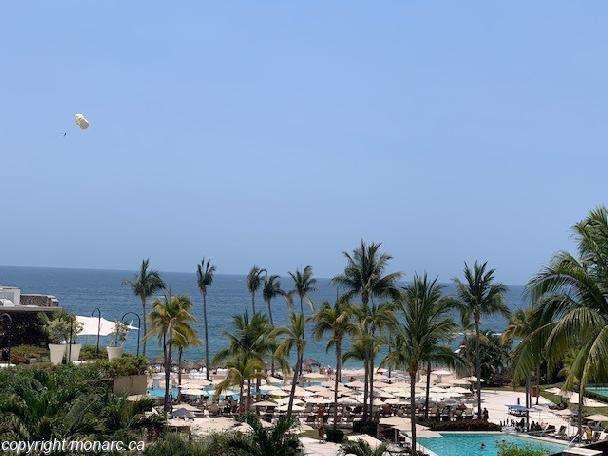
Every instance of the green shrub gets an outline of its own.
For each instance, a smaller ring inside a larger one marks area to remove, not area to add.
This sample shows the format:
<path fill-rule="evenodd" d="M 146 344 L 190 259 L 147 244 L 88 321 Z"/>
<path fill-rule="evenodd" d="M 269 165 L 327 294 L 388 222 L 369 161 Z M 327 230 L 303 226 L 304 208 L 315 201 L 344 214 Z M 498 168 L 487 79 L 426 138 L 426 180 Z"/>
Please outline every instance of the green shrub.
<path fill-rule="evenodd" d="M 107 359 L 107 351 L 105 347 L 99 347 L 99 351 L 100 352 L 96 353 L 96 345 L 82 345 L 80 352 L 80 360 L 94 360 L 99 359 L 103 360 Z"/>
<path fill-rule="evenodd" d="M 49 356 L 49 352 L 48 348 L 35 345 L 19 345 L 11 348 L 11 361 L 16 364 L 28 364 L 30 361 L 30 359 L 42 360 L 43 359 L 48 360 Z"/>
<path fill-rule="evenodd" d="M 504 443 L 498 443 L 498 456 L 545 456 L 550 453 L 540 450 L 534 449 L 527 447 L 519 447 L 512 444 Z"/>
<path fill-rule="evenodd" d="M 344 432 L 338 429 L 334 430 L 335 429 L 327 429 L 325 432 L 327 441 L 335 443 L 342 443 L 344 436 Z"/>
<path fill-rule="evenodd" d="M 427 421 L 425 422 L 421 421 L 420 424 L 428 427 L 433 431 L 439 432 L 452 431 L 501 431 L 501 427 L 498 425 L 487 421 L 479 420 L 460 420 L 456 421 Z"/>

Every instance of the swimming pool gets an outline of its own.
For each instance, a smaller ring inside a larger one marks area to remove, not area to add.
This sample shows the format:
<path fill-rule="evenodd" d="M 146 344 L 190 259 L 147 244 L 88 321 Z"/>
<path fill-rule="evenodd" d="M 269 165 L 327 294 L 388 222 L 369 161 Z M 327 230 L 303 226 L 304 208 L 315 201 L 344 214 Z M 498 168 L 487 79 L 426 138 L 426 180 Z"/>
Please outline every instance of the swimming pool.
<path fill-rule="evenodd" d="M 419 443 L 439 456 L 496 456 L 498 453 L 497 447 L 503 441 L 507 444 L 514 445 L 518 447 L 526 447 L 543 451 L 548 455 L 561 452 L 567 447 L 565 445 L 528 438 L 505 434 L 477 434 L 441 433 L 442 437 L 430 438 L 418 438 Z M 480 445 L 485 443 L 485 448 L 481 450 Z"/>
<path fill-rule="evenodd" d="M 601 396 L 608 399 L 608 387 L 604 386 L 589 386 L 585 389 L 587 389 L 587 391 L 591 392 L 599 396 Z"/>

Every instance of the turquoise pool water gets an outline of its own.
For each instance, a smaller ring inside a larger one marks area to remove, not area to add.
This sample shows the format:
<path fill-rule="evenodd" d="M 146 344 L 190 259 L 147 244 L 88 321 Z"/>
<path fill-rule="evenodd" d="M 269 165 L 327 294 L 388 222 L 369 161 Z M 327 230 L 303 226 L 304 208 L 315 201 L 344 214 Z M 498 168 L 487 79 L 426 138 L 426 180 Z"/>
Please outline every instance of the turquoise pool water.
<path fill-rule="evenodd" d="M 164 388 L 149 388 L 147 391 L 150 396 L 161 398 L 164 398 L 165 392 Z M 171 388 L 171 394 L 174 400 L 178 395 L 178 388 Z M 214 393 L 214 390 L 208 388 L 204 388 L 209 394 L 211 397 Z M 239 400 L 239 393 L 230 396 L 235 400 Z M 224 399 L 229 396 L 222 395 L 219 397 Z"/>
<path fill-rule="evenodd" d="M 560 452 L 566 447 L 565 445 L 550 443 L 534 439 L 504 434 L 458 434 L 444 433 L 441 438 L 419 438 L 419 443 L 430 450 L 434 452 L 439 456 L 496 456 L 498 452 L 497 448 L 501 441 L 521 447 L 528 447 L 537 450 L 542 450 L 548 455 Z M 485 449 L 480 448 L 481 443 L 485 443 Z"/>
<path fill-rule="evenodd" d="M 587 390 L 600 396 L 602 396 L 608 399 L 608 387 L 604 387 L 603 385 L 602 387 L 596 386 L 590 386 L 586 388 Z"/>
<path fill-rule="evenodd" d="M 165 396 L 165 389 L 163 388 L 152 388 L 148 389 L 148 395 L 155 397 L 162 398 L 166 397 Z M 171 394 L 174 399 L 178 398 L 177 397 L 178 392 L 177 388 L 172 388 L 171 390 Z"/>

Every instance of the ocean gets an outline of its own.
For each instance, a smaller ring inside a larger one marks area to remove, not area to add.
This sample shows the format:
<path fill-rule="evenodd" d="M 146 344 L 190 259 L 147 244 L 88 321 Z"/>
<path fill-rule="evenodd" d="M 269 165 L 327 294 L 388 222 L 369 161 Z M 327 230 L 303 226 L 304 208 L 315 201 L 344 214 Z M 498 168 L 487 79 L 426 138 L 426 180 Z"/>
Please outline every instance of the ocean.
<path fill-rule="evenodd" d="M 61 307 L 78 315 L 89 316 L 98 306 L 104 318 L 113 321 L 130 311 L 141 314 L 141 305 L 139 299 L 133 295 L 129 287 L 122 285 L 123 280 L 132 278 L 135 271 L 0 266 L 0 284 L 20 287 L 23 293 L 41 293 L 57 296 Z M 208 292 L 209 337 L 211 357 L 226 344 L 224 332 L 230 329 L 232 315 L 242 313 L 251 306 L 245 275 L 231 275 L 217 274 Z M 194 301 L 193 315 L 197 318 L 196 327 L 200 338 L 204 339 L 201 297 L 197 287 L 195 273 L 166 272 L 161 274 L 174 294 L 188 294 Z M 319 360 L 324 364 L 335 365 L 334 352 L 325 353 L 325 341 L 316 341 L 311 337 L 309 328 L 305 357 Z M 337 290 L 331 284 L 329 279 L 317 279 L 317 290 L 312 296 L 314 303 L 318 306 L 324 301 L 334 302 Z M 506 299 L 511 310 L 526 307 L 522 294 L 524 286 L 510 286 Z M 283 299 L 272 300 L 274 325 L 284 324 L 287 320 L 287 307 Z M 484 319 L 482 327 L 499 332 L 505 328 L 504 318 L 496 316 Z M 194 360 L 204 359 L 204 348 L 200 346 L 185 351 L 184 358 Z M 154 339 L 147 344 L 148 357 L 154 358 L 162 356 L 161 350 Z M 132 330 L 125 344 L 126 351 L 135 353 L 137 333 Z M 256 310 L 265 312 L 266 306 L 260 292 L 256 298 Z M 280 282 L 285 290 L 290 289 L 291 281 L 290 277 L 283 277 Z M 454 294 L 454 285 L 446 284 L 445 294 Z M 89 337 L 87 342 L 95 344 L 95 337 Z"/>

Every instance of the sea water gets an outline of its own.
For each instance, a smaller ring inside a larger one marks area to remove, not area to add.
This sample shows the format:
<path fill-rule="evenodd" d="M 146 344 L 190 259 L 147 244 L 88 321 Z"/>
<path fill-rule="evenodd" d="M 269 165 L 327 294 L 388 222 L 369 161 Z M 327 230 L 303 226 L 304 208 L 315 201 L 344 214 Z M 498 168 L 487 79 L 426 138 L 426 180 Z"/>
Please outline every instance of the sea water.
<path fill-rule="evenodd" d="M 0 266 L 0 284 L 20 287 L 23 293 L 42 293 L 56 296 L 61 306 L 77 315 L 90 316 L 95 308 L 99 308 L 103 317 L 111 321 L 119 319 L 127 312 L 142 313 L 140 301 L 123 282 L 132 278 L 136 272 L 117 270 L 51 268 L 17 267 Z M 211 357 L 226 344 L 225 331 L 231 330 L 231 315 L 243 313 L 247 308 L 251 313 L 251 298 L 246 286 L 246 277 L 242 275 L 229 275 L 217 274 L 207 296 L 209 324 L 209 341 Z M 197 320 L 195 324 L 200 338 L 204 341 L 202 302 L 194 273 L 163 272 L 162 276 L 171 289 L 172 294 L 187 294 L 192 298 L 194 306 L 192 312 Z M 311 336 L 312 323 L 308 323 L 306 332 L 307 340 L 305 358 L 316 359 L 327 365 L 335 365 L 335 355 L 333 350 L 325 351 L 326 340 L 316 341 Z M 320 278 L 317 282 L 317 291 L 311 294 L 317 308 L 324 301 L 335 302 L 336 290 L 327 279 Z M 277 298 L 272 301 L 272 311 L 275 325 L 287 324 L 288 311 L 284 298 Z M 510 286 L 506 298 L 507 303 L 511 309 L 526 307 L 522 297 L 523 286 Z M 486 317 L 482 326 L 499 332 L 504 329 L 505 321 L 501 316 Z M 204 346 L 186 349 L 184 359 L 197 360 L 204 359 Z M 161 357 L 162 351 L 154 338 L 147 342 L 147 355 L 152 358 Z M 126 351 L 135 353 L 137 336 L 136 331 L 131 331 L 125 344 Z M 256 298 L 256 311 L 266 312 L 266 305 L 261 297 L 261 289 Z M 288 291 L 292 284 L 290 277 L 282 277 L 281 286 Z M 95 344 L 95 337 L 81 337 L 81 342 Z M 454 294 L 454 286 L 448 285 L 444 290 L 446 294 Z M 299 312 L 299 299 L 294 302 L 295 309 Z M 310 315 L 311 311 L 305 303 L 305 314 Z M 152 306 L 151 299 L 146 310 L 150 311 Z M 102 344 L 107 344 L 108 340 L 102 337 Z"/>

